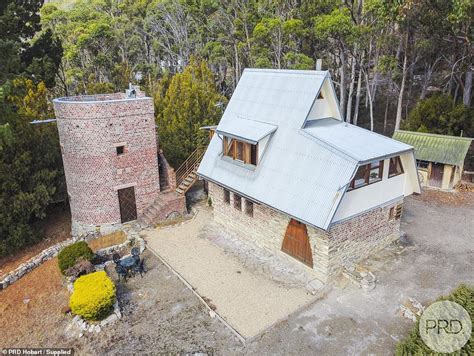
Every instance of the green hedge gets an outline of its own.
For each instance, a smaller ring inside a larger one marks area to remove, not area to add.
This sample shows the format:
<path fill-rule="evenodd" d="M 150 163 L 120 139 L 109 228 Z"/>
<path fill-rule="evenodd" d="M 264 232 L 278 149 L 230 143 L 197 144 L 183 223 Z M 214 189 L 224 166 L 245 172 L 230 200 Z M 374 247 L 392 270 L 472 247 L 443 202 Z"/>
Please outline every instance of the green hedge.
<path fill-rule="evenodd" d="M 81 259 L 89 261 L 92 261 L 94 254 L 90 248 L 85 241 L 79 241 L 72 244 L 62 249 L 58 255 L 58 264 L 60 269 L 62 273 L 69 268 L 73 266 Z"/>
<path fill-rule="evenodd" d="M 428 355 L 435 354 L 423 341 L 419 333 L 419 318 L 415 325 L 406 339 L 399 343 L 396 350 L 396 355 Z M 474 287 L 462 284 L 454 290 L 450 295 L 438 298 L 437 301 L 445 300 L 455 302 L 464 307 L 469 314 L 473 322 L 474 320 Z M 458 351 L 452 354 L 461 355 L 474 355 L 474 332 L 469 341 Z"/>
<path fill-rule="evenodd" d="M 74 283 L 74 291 L 71 296 L 69 305 L 73 314 L 78 315 L 88 320 L 100 320 L 108 316 L 111 312 L 116 299 L 116 289 L 114 284 L 104 271 L 99 271 L 79 277 Z"/>

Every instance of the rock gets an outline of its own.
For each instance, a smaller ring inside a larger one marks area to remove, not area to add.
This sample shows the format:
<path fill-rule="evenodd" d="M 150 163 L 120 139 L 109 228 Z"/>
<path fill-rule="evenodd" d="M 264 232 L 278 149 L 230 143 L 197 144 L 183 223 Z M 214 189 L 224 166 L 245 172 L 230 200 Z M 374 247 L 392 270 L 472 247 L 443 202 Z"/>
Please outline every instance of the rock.
<path fill-rule="evenodd" d="M 101 329 L 100 325 L 95 325 L 94 329 L 96 333 L 98 333 L 102 330 Z"/>
<path fill-rule="evenodd" d="M 323 287 L 323 283 L 320 281 L 316 279 L 314 279 L 307 283 L 305 287 L 308 292 L 314 295 Z"/>
<path fill-rule="evenodd" d="M 64 305 L 61 309 L 61 311 L 63 314 L 67 314 L 71 312 L 71 310 L 69 306 L 67 304 L 65 307 Z"/>
<path fill-rule="evenodd" d="M 209 314 L 211 318 L 215 318 L 216 317 L 216 313 L 212 310 L 211 311 L 210 309 Z"/>
<path fill-rule="evenodd" d="M 115 309 L 117 310 L 114 310 L 115 315 L 119 318 L 117 319 L 121 319 L 122 318 L 122 314 L 120 310 L 119 309 Z"/>
<path fill-rule="evenodd" d="M 78 278 L 79 276 L 91 273 L 95 271 L 95 269 L 94 265 L 90 262 L 86 260 L 80 260 L 73 266 L 67 269 L 64 273 L 65 275 L 69 277 Z"/>
<path fill-rule="evenodd" d="M 95 327 L 94 325 L 90 325 L 88 329 L 88 332 L 92 333 L 94 331 Z"/>
<path fill-rule="evenodd" d="M 79 338 L 83 337 L 84 334 L 82 332 L 79 334 Z"/>

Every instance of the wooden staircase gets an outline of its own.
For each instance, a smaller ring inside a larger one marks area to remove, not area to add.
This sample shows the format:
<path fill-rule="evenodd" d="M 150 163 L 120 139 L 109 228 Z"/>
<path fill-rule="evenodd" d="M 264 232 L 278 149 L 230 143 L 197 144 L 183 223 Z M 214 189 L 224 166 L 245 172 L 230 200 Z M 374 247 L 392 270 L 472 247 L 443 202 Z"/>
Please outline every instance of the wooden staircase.
<path fill-rule="evenodd" d="M 176 174 L 176 192 L 180 194 L 184 195 L 198 179 L 197 170 L 201 161 L 205 151 L 205 147 L 199 147 L 191 154 L 175 172 Z"/>

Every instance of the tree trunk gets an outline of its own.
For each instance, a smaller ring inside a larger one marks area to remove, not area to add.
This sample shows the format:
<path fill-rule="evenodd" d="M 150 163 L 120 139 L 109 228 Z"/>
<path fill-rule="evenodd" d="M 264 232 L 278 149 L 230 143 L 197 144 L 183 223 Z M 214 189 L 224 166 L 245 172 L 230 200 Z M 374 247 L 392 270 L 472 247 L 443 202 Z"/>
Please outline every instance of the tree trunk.
<path fill-rule="evenodd" d="M 405 86 L 407 70 L 407 62 L 408 60 L 407 49 L 405 49 L 404 59 L 403 63 L 402 80 L 401 84 L 400 89 L 397 106 L 396 119 L 395 126 L 395 130 L 399 130 L 401 122 L 402 116 L 403 97 Z"/>
<path fill-rule="evenodd" d="M 352 101 L 356 72 L 355 74 L 356 63 L 356 59 L 352 57 L 351 62 L 351 80 L 349 88 L 349 92 L 348 96 L 346 114 L 346 122 L 350 123 L 351 121 L 352 107 Z"/>
<path fill-rule="evenodd" d="M 470 107 L 471 103 L 472 93 L 473 77 L 473 73 L 472 68 L 470 65 L 466 73 L 465 78 L 463 96 L 463 103 L 466 107 Z"/>
<path fill-rule="evenodd" d="M 370 130 L 373 131 L 374 131 L 374 126 L 373 107 L 373 103 L 370 86 L 368 73 L 364 72 L 366 83 L 366 88 L 367 92 L 366 95 L 368 99 L 370 116 Z"/>
<path fill-rule="evenodd" d="M 359 69 L 358 81 L 357 82 L 356 96 L 354 112 L 353 121 L 353 125 L 357 125 L 359 111 L 360 101 L 361 92 L 362 78 L 363 57 L 362 57 Z"/>
<path fill-rule="evenodd" d="M 341 77 L 340 84 L 340 109 L 342 117 L 343 119 L 345 115 L 345 109 L 346 95 L 345 91 L 346 85 L 346 54 L 345 50 L 342 50 L 341 53 L 340 57 L 341 61 L 340 73 Z"/>
<path fill-rule="evenodd" d="M 386 101 L 385 112 L 384 116 L 384 120 L 383 133 L 386 134 L 387 122 L 388 118 L 389 104 L 389 97 L 387 94 Z"/>

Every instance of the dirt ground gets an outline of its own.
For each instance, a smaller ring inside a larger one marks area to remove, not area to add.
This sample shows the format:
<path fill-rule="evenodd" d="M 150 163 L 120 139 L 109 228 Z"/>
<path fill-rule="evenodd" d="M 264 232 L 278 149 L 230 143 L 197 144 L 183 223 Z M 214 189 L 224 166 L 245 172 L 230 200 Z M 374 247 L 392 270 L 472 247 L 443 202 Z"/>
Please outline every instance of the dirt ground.
<path fill-rule="evenodd" d="M 71 219 L 69 209 L 64 208 L 61 206 L 57 206 L 49 211 L 47 217 L 37 224 L 39 229 L 45 237 L 45 239 L 39 241 L 35 244 L 27 247 L 13 255 L 7 256 L 0 258 L 0 278 L 16 268 L 21 264 L 38 254 L 43 250 L 55 244 L 70 238 L 71 224 Z"/>
<path fill-rule="evenodd" d="M 442 294 L 446 294 L 461 283 L 474 284 L 472 269 L 474 262 L 474 194 L 461 195 L 462 204 L 447 202 L 430 192 L 435 197 L 427 200 L 425 195 L 410 197 L 406 201 L 402 227 L 408 237 L 403 251 L 398 248 L 388 248 L 367 261 L 364 265 L 375 273 L 377 285 L 373 291 L 365 292 L 341 278 L 321 299 L 272 328 L 258 339 L 244 346 L 216 319 L 211 318 L 202 304 L 182 282 L 149 252 L 144 252 L 149 271 L 143 278 L 137 277 L 118 287 L 124 318 L 99 334 L 87 334 L 80 339 L 68 338 L 63 333 L 69 320 L 59 312 L 67 295 L 58 277 L 54 277 L 52 260 L 0 293 L 0 346 L 73 346 L 78 354 L 117 354 L 169 352 L 173 353 L 212 352 L 219 355 L 230 354 L 281 355 L 286 354 L 363 355 L 369 354 L 382 355 L 393 354 L 397 342 L 407 335 L 413 323 L 399 315 L 399 306 L 409 297 L 414 297 L 425 305 Z M 36 291 L 26 282 L 41 278 L 46 288 Z M 27 313 L 23 300 L 34 293 L 42 296 L 39 301 L 30 300 Z M 15 305 L 5 307 L 6 296 L 15 296 Z"/>

